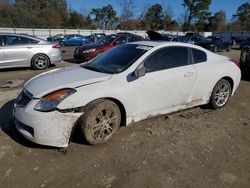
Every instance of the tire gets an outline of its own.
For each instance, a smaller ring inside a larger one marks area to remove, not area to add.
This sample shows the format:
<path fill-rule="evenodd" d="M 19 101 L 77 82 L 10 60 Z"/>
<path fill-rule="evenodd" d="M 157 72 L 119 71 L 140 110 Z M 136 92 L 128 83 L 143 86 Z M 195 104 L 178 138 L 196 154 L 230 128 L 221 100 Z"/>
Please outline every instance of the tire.
<path fill-rule="evenodd" d="M 233 48 L 231 47 L 233 46 L 229 45 L 226 51 L 228 52 Z"/>
<path fill-rule="evenodd" d="M 81 46 L 85 45 L 87 43 L 83 41 L 82 41 L 80 45 Z"/>
<path fill-rule="evenodd" d="M 49 59 L 46 55 L 42 54 L 38 54 L 36 55 L 32 58 L 31 63 L 32 68 L 34 68 L 36 70 L 42 70 L 48 68 L 50 64 L 50 60 Z"/>
<path fill-rule="evenodd" d="M 217 109 L 222 108 L 226 105 L 230 98 L 232 92 L 232 88 L 230 82 L 224 79 L 222 79 L 218 81 L 213 90 L 210 100 L 210 106 L 211 104 L 212 108 Z"/>
<path fill-rule="evenodd" d="M 109 100 L 98 100 L 88 105 L 86 110 L 84 114 L 80 117 L 79 124 L 80 124 L 83 137 L 88 143 L 92 145 L 105 143 L 106 142 L 112 138 L 113 136 L 118 130 L 120 126 L 121 122 L 121 114 L 119 108 L 116 103 L 113 102 Z"/>
<path fill-rule="evenodd" d="M 245 73 L 246 69 L 245 63 L 246 65 L 247 61 L 247 56 L 246 52 L 241 52 L 240 59 L 240 65 L 241 71 Z"/>
<path fill-rule="evenodd" d="M 217 46 L 214 46 L 213 48 L 213 52 L 216 53 L 218 50 Z"/>

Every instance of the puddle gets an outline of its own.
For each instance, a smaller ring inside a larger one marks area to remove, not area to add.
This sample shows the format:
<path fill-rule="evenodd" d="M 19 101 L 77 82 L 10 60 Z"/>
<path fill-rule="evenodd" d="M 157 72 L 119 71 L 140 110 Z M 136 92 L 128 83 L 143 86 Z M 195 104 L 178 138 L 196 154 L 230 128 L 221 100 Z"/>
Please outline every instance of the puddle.
<path fill-rule="evenodd" d="M 0 88 L 14 88 L 19 86 L 23 84 L 24 82 L 24 80 L 14 79 L 12 80 L 8 80 L 5 84 L 1 85 L 0 84 Z"/>

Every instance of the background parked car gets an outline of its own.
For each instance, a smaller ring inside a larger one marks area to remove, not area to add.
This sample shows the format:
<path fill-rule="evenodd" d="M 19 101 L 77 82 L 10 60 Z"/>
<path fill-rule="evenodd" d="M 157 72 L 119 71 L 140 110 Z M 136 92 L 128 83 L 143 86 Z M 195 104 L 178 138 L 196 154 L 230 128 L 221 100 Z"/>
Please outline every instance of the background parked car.
<path fill-rule="evenodd" d="M 250 78 L 250 42 L 242 46 L 240 58 L 240 64 L 243 75 L 244 76 L 248 78 Z"/>
<path fill-rule="evenodd" d="M 232 47 L 232 43 L 231 38 L 227 37 L 216 37 L 212 36 L 207 38 L 202 38 L 195 43 L 195 44 L 207 49 L 213 52 L 216 52 L 222 50 L 230 51 Z"/>
<path fill-rule="evenodd" d="M 160 40 L 167 41 L 176 42 L 180 42 L 194 44 L 194 42 L 190 39 L 192 38 L 185 36 L 187 35 L 179 35 L 165 34 L 161 34 L 157 32 L 153 31 L 148 31 L 146 32 L 148 35 L 148 39 L 151 40 L 157 40 L 155 41 Z"/>
<path fill-rule="evenodd" d="M 51 64 L 59 63 L 62 59 L 62 53 L 60 47 L 60 45 L 45 41 L 45 40 L 25 35 L 13 34 L 0 34 L 0 68 L 21 67 L 32 67 L 39 70 L 47 68 Z"/>
<path fill-rule="evenodd" d="M 106 34 L 104 33 L 94 33 L 86 37 L 89 38 L 91 42 L 95 42 L 104 36 L 106 36 Z"/>
<path fill-rule="evenodd" d="M 241 49 L 246 45 L 250 45 L 250 37 L 240 43 L 239 44 L 239 48 Z"/>
<path fill-rule="evenodd" d="M 51 41 L 51 42 L 55 41 L 59 41 L 63 39 L 64 37 L 64 35 L 62 34 L 56 34 L 58 35 L 48 37 L 47 40 L 47 41 Z"/>
<path fill-rule="evenodd" d="M 217 47 L 218 50 L 223 50 L 230 51 L 234 42 L 232 41 L 231 37 L 227 36 L 222 37 L 210 36 L 207 38 L 210 39 L 214 42 Z"/>
<path fill-rule="evenodd" d="M 91 43 L 90 39 L 84 36 L 80 35 L 69 35 L 65 36 L 61 41 L 60 39 L 60 43 L 61 45 L 70 46 L 79 46 L 84 45 L 90 43 Z"/>
<path fill-rule="evenodd" d="M 93 58 L 102 53 L 114 47 L 115 46 L 129 42 L 140 41 L 144 39 L 140 36 L 131 34 L 111 34 L 113 35 L 108 35 L 103 37 L 100 39 L 95 43 L 82 46 L 75 49 L 74 58 L 83 60 L 84 61 L 88 61 Z"/>
<path fill-rule="evenodd" d="M 191 36 L 191 33 L 187 33 L 187 35 L 177 35 L 165 34 L 161 34 L 157 32 L 153 31 L 149 31 L 145 32 L 147 33 L 149 39 L 155 41 L 161 40 L 162 41 L 180 42 L 181 42 L 193 44 L 197 43 L 196 42 L 201 40 L 201 38 L 205 38 L 203 36 L 199 35 L 194 35 L 193 32 Z"/>

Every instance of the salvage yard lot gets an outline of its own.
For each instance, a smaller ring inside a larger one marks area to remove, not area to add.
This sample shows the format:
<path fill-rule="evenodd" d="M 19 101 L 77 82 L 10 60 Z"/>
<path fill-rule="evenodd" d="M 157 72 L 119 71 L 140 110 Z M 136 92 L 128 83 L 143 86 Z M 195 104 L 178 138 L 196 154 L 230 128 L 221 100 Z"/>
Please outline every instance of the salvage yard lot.
<path fill-rule="evenodd" d="M 90 146 L 83 143 L 77 134 L 67 149 L 58 149 L 36 145 L 27 141 L 15 131 L 12 115 L 12 106 L 17 93 L 22 86 L 10 89 L 6 88 L 0 89 L 0 187 L 128 187 L 249 187 L 250 179 L 250 82 L 242 80 L 239 88 L 226 107 L 219 110 L 212 110 L 205 107 L 198 107 L 187 110 L 142 121 L 128 127 L 122 127 L 114 139 L 104 145 Z M 26 80 L 44 71 L 36 71 L 28 69 L 9 69 L 0 71 L 0 86 L 10 79 Z M 77 63 L 71 59 L 73 48 L 65 48 L 65 61 L 57 66 L 50 69 L 72 65 Z M 240 50 L 233 50 L 229 52 L 220 52 L 220 54 L 239 59 Z"/>

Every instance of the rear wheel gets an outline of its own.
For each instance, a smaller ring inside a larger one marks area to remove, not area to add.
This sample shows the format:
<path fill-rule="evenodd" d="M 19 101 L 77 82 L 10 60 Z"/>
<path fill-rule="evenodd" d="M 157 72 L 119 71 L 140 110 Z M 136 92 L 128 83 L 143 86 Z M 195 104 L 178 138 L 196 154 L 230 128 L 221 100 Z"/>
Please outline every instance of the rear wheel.
<path fill-rule="evenodd" d="M 118 106 L 113 102 L 109 100 L 99 100 L 95 102 L 94 102 L 87 107 L 86 113 L 84 113 L 79 122 L 80 123 L 82 132 L 85 139 L 88 143 L 93 144 L 100 144 L 105 142 L 111 139 L 113 136 L 118 130 L 120 126 L 121 122 L 121 114 Z"/>
<path fill-rule="evenodd" d="M 32 68 L 36 69 L 37 70 L 42 70 L 47 68 L 48 66 L 49 68 L 50 62 L 50 61 L 48 57 L 46 55 L 42 54 L 37 54 L 39 55 L 35 55 L 32 59 L 31 64 Z"/>
<path fill-rule="evenodd" d="M 228 52 L 232 49 L 232 46 L 230 44 L 227 49 L 227 53 Z"/>
<path fill-rule="evenodd" d="M 59 46 L 64 46 L 65 45 L 63 41 L 62 40 L 59 44 L 61 45 Z"/>
<path fill-rule="evenodd" d="M 217 46 L 214 46 L 213 48 L 213 52 L 216 53 L 218 50 Z"/>
<path fill-rule="evenodd" d="M 81 46 L 85 45 L 87 43 L 84 41 L 82 41 L 80 45 Z"/>
<path fill-rule="evenodd" d="M 231 95 L 232 90 L 231 85 L 228 80 L 222 79 L 218 81 L 213 90 L 210 101 L 211 106 L 216 109 L 224 107 L 227 103 Z"/>

